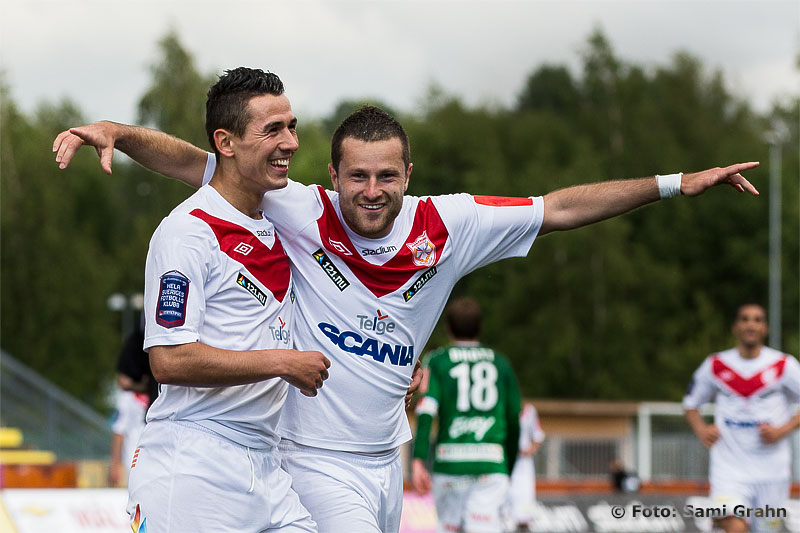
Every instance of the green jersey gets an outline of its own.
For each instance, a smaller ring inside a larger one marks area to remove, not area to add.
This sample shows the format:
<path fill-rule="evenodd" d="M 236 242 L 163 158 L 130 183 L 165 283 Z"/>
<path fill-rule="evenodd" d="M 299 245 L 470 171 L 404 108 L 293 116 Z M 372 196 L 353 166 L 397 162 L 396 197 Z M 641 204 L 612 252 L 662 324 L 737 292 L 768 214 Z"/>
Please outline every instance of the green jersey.
<path fill-rule="evenodd" d="M 413 457 L 427 461 L 430 448 L 430 434 L 433 418 L 438 416 L 438 429 L 434 445 L 433 472 L 455 475 L 476 475 L 492 473 L 509 473 L 517 454 L 519 433 L 520 395 L 514 374 L 506 357 L 478 343 L 457 343 L 432 352 L 426 361 L 428 386 L 426 394 L 417 407 L 417 432 Z"/>

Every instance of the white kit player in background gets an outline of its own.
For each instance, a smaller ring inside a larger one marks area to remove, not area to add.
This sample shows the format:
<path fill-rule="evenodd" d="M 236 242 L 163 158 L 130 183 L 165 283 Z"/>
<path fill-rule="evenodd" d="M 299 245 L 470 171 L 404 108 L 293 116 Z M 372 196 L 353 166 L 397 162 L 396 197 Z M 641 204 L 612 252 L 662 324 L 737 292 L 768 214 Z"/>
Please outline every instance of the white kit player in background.
<path fill-rule="evenodd" d="M 800 413 L 793 413 L 800 398 L 800 364 L 796 358 L 765 346 L 764 341 L 768 332 L 766 312 L 761 304 L 747 303 L 738 308 L 732 330 L 737 342 L 737 347 L 708 356 L 696 371 L 683 402 L 687 420 L 700 441 L 710 450 L 710 497 L 715 507 L 724 507 L 729 515 L 718 522 L 727 532 L 747 531 L 749 519 L 733 515 L 737 504 L 753 509 L 782 508 L 789 496 L 791 468 L 790 434 L 800 426 Z M 752 524 L 757 532 L 779 530 L 781 521 L 766 517 L 757 519 Z M 707 402 L 715 402 L 714 423 L 706 424 L 698 409 Z"/>
<path fill-rule="evenodd" d="M 128 473 L 134 454 L 139 437 L 145 426 L 145 418 L 149 403 L 149 397 L 147 393 L 137 393 L 116 388 L 115 395 L 115 411 L 111 429 L 112 437 L 109 472 L 109 483 L 111 487 L 122 486 L 127 486 Z"/>
<path fill-rule="evenodd" d="M 520 415 L 520 428 L 519 449 L 517 457 L 511 473 L 509 496 L 509 509 L 511 520 L 518 531 L 525 531 L 531 528 L 534 519 L 535 489 L 535 471 L 534 456 L 545 439 L 545 434 L 540 424 L 538 414 L 532 403 L 525 402 Z"/>
<path fill-rule="evenodd" d="M 403 497 L 399 446 L 411 438 L 403 401 L 412 379 L 412 371 L 458 279 L 484 265 L 507 257 L 526 256 L 537 235 L 575 228 L 603 220 L 669 196 L 698 195 L 714 185 L 728 184 L 739 190 L 759 194 L 739 172 L 758 166 L 754 161 L 700 172 L 576 186 L 533 198 L 498 198 L 462 194 L 428 197 L 405 196 L 412 169 L 407 135 L 397 121 L 378 108 L 367 106 L 347 117 L 334 134 L 329 172 L 334 191 L 294 182 L 265 196 L 263 210 L 275 225 L 290 258 L 299 301 L 294 334 L 296 347 L 323 351 L 332 361 L 333 374 L 320 395 L 312 400 L 290 391 L 280 428 L 285 466 L 294 479 L 294 487 L 324 533 L 390 533 L 398 530 Z M 66 167 L 77 149 L 85 143 L 95 146 L 108 173 L 115 145 L 144 166 L 197 187 L 207 180 L 214 162 L 204 151 L 174 137 L 145 128 L 102 122 L 62 132 L 53 143 L 61 168 Z"/>
<path fill-rule="evenodd" d="M 291 479 L 280 467 L 277 427 L 290 382 L 313 396 L 327 376 L 328 361 L 321 353 L 292 351 L 291 328 L 295 302 L 288 258 L 272 224 L 260 212 L 264 192 L 286 185 L 289 162 L 297 147 L 294 115 L 276 75 L 250 69 L 237 69 L 224 74 L 208 93 L 206 128 L 220 162 L 210 182 L 177 207 L 159 225 L 150 242 L 145 271 L 145 348 L 149 353 L 153 373 L 162 388 L 149 413 L 131 465 L 128 508 L 134 532 L 315 532 L 317 527 L 291 487 Z"/>

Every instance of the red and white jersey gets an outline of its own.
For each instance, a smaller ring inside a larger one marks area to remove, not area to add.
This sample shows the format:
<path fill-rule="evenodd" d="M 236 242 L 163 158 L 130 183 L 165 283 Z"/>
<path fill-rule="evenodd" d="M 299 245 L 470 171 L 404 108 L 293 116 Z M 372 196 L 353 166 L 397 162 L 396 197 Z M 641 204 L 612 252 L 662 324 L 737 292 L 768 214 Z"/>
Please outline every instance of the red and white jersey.
<path fill-rule="evenodd" d="M 112 432 L 122 436 L 121 462 L 125 466 L 129 466 L 133 456 L 140 435 L 145 426 L 145 418 L 148 407 L 149 397 L 148 393 L 137 393 L 130 391 L 118 389 L 115 395 L 115 411 L 112 426 Z"/>
<path fill-rule="evenodd" d="M 790 440 L 786 438 L 774 444 L 763 444 L 759 434 L 759 424 L 768 423 L 777 426 L 786 423 L 793 414 L 793 406 L 800 398 L 800 364 L 794 357 L 763 346 L 760 353 L 755 359 L 743 359 L 736 348 L 710 355 L 695 372 L 683 403 L 685 409 L 696 409 L 708 402 L 715 402 L 715 422 L 721 437 L 710 449 L 710 478 L 752 482 L 786 480 L 791 476 Z"/>
<path fill-rule="evenodd" d="M 288 187 L 265 194 L 265 212 L 275 225 L 290 257 L 299 298 L 294 333 L 296 347 L 306 350 L 320 350 L 331 360 L 330 376 L 316 397 L 308 398 L 291 389 L 281 425 L 281 436 L 308 446 L 356 452 L 376 452 L 395 448 L 412 437 L 404 409 L 404 397 L 410 384 L 413 368 L 439 317 L 457 280 L 479 267 L 504 258 L 526 255 L 540 228 L 543 210 L 542 198 L 488 198 L 464 194 L 430 197 L 404 196 L 402 209 L 387 237 L 372 240 L 356 235 L 343 221 L 336 193 L 315 185 L 307 186 L 290 181 Z"/>
<path fill-rule="evenodd" d="M 152 237 L 146 263 L 145 294 L 146 327 L 144 349 L 159 345 L 178 345 L 197 341 L 216 348 L 239 351 L 262 349 L 291 348 L 290 327 L 292 321 L 294 297 L 288 257 L 271 223 L 266 217 L 256 221 L 235 209 L 213 187 L 206 185 L 191 196 L 162 221 Z M 148 411 L 148 421 L 161 419 L 191 421 L 244 446 L 260 448 L 278 445 L 277 425 L 289 385 L 279 377 L 260 382 L 228 387 L 193 387 L 162 384 L 158 398 Z"/>

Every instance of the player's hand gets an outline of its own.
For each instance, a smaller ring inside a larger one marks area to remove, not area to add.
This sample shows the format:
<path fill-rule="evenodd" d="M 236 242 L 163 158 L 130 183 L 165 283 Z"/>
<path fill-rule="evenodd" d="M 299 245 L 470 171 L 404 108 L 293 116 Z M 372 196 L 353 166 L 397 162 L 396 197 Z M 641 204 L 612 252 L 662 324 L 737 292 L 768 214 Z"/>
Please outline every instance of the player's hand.
<path fill-rule="evenodd" d="M 414 459 L 412 463 L 412 484 L 414 489 L 419 495 L 424 495 L 431 491 L 431 480 L 430 475 L 425 467 L 423 462 L 419 459 Z"/>
<path fill-rule="evenodd" d="M 53 152 L 57 152 L 56 159 L 60 169 L 65 169 L 78 149 L 85 144 L 95 147 L 100 159 L 101 166 L 106 173 L 110 175 L 116 137 L 117 124 L 109 121 L 103 121 L 92 124 L 77 127 L 61 132 L 54 141 Z"/>
<path fill-rule="evenodd" d="M 783 430 L 783 428 L 774 426 L 768 423 L 763 423 L 758 426 L 760 436 L 763 443 L 768 444 L 774 444 L 781 440 L 786 434 Z"/>
<path fill-rule="evenodd" d="M 698 430 L 698 437 L 701 442 L 706 448 L 710 448 L 719 438 L 719 431 L 717 427 L 713 424 L 709 424 Z"/>
<path fill-rule="evenodd" d="M 316 396 L 318 389 L 323 386 L 323 381 L 329 377 L 328 369 L 330 366 L 330 362 L 321 352 L 315 351 L 306 351 L 288 350 L 289 356 L 286 362 L 288 367 L 286 373 L 282 375 L 283 379 L 300 390 L 303 395 L 311 397 Z"/>
<path fill-rule="evenodd" d="M 423 374 L 419 360 L 415 364 L 414 370 L 412 374 L 412 380 L 410 385 L 405 396 L 405 408 L 408 409 L 410 408 L 412 399 L 415 392 L 419 389 L 422 379 Z"/>
<path fill-rule="evenodd" d="M 747 192 L 754 196 L 759 194 L 755 187 L 746 179 L 741 174 L 741 172 L 757 167 L 760 162 L 749 162 L 732 165 L 724 168 L 715 168 L 694 173 L 683 174 L 680 189 L 682 194 L 686 196 L 696 196 L 713 186 L 724 184 L 730 185 L 741 192 Z"/>

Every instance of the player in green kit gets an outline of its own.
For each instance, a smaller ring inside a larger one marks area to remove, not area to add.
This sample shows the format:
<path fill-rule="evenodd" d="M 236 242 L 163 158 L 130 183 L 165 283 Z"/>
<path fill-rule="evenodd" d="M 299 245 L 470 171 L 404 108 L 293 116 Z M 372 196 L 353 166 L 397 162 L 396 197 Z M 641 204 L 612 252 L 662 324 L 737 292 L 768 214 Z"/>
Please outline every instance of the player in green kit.
<path fill-rule="evenodd" d="M 447 329 L 452 341 L 449 346 L 434 351 L 426 361 L 427 392 L 417 407 L 417 430 L 413 457 L 413 486 L 422 495 L 432 488 L 437 510 L 439 532 L 496 533 L 504 530 L 503 509 L 509 486 L 509 473 L 517 455 L 519 435 L 520 396 L 516 379 L 506 357 L 479 343 L 478 338 L 481 325 L 481 308 L 472 298 L 460 298 L 451 302 L 446 311 Z M 438 430 L 434 446 L 432 478 L 426 467 L 430 447 L 430 432 L 434 417 L 438 417 Z"/>

